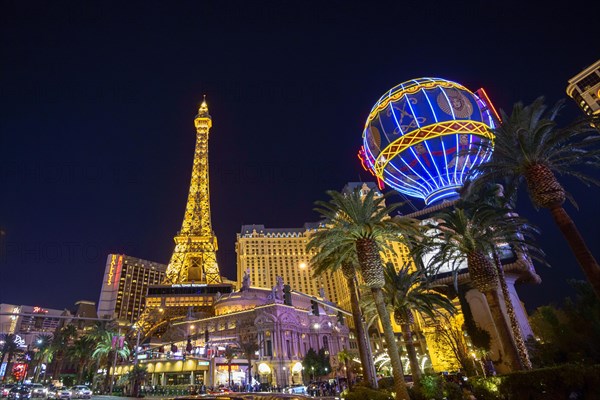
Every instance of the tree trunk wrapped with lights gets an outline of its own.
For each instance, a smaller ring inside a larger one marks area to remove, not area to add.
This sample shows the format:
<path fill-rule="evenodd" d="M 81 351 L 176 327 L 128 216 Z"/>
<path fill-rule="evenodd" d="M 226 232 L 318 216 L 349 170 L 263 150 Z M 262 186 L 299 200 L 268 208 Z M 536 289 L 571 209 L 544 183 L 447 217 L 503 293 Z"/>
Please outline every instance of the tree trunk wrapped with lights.
<path fill-rule="evenodd" d="M 382 262 L 379 253 L 379 248 L 377 244 L 374 240 L 366 239 L 360 239 L 356 241 L 356 247 L 358 259 L 361 269 L 361 275 L 367 286 L 372 289 L 381 289 L 385 284 L 385 279 Z"/>
<path fill-rule="evenodd" d="M 401 328 L 404 342 L 411 369 L 411 373 L 415 382 L 419 382 L 421 378 L 421 373 L 419 365 L 411 328 L 415 322 L 413 313 L 409 310 L 403 309 L 396 309 L 394 312 L 394 317 L 395 321 Z"/>
<path fill-rule="evenodd" d="M 474 287 L 478 290 L 483 293 L 493 290 L 498 287 L 498 277 L 493 265 L 485 255 L 478 252 L 472 252 L 467 255 L 467 259 L 470 279 Z"/>
<path fill-rule="evenodd" d="M 363 320 L 358 297 L 356 281 L 356 269 L 349 263 L 342 263 L 341 267 L 343 274 L 347 281 L 348 287 L 350 294 L 350 300 L 353 320 L 358 338 L 358 349 L 365 376 L 370 386 L 375 389 L 378 388 L 378 383 L 374 372 L 373 359 L 368 341 L 368 337 Z"/>

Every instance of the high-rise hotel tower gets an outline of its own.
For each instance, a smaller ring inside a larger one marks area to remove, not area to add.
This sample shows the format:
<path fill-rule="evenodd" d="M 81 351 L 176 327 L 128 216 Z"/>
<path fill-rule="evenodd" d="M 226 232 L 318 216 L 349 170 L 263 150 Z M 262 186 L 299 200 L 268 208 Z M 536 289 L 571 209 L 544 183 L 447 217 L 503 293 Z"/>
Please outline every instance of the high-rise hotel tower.
<path fill-rule="evenodd" d="M 161 283 L 164 279 L 167 267 L 166 265 L 121 254 L 108 254 L 97 313 L 100 318 L 128 320 L 132 323 L 136 321 L 141 314 L 145 306 L 145 298 L 149 286 Z"/>

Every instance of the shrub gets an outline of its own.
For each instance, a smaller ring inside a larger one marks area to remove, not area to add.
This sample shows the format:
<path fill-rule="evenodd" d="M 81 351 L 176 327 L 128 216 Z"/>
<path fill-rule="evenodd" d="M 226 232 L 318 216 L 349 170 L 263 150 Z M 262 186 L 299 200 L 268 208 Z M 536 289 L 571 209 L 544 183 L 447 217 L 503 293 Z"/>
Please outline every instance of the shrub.
<path fill-rule="evenodd" d="M 509 374 L 502 377 L 502 382 L 500 386 L 500 392 L 508 396 L 509 399 L 518 398 L 514 396 L 517 392 L 520 398 L 542 399 L 555 398 L 568 398 L 573 393 L 581 393 L 586 397 L 596 395 L 598 389 L 600 370 L 600 366 L 566 365 L 557 367 L 545 368 L 529 371 L 522 371 Z"/>
<path fill-rule="evenodd" d="M 343 397 L 347 400 L 392 400 L 393 398 L 388 391 L 376 390 L 360 386 L 355 388 Z"/>
<path fill-rule="evenodd" d="M 443 385 L 441 377 L 437 375 L 422 375 L 420 382 L 411 388 L 409 388 L 409 392 L 411 399 L 416 400 L 422 400 L 437 399 L 443 397 Z"/>
<path fill-rule="evenodd" d="M 503 398 L 501 394 L 499 389 L 501 382 L 502 378 L 493 376 L 492 377 L 482 378 L 470 378 L 469 381 L 471 387 L 471 391 L 478 400 L 502 400 Z"/>

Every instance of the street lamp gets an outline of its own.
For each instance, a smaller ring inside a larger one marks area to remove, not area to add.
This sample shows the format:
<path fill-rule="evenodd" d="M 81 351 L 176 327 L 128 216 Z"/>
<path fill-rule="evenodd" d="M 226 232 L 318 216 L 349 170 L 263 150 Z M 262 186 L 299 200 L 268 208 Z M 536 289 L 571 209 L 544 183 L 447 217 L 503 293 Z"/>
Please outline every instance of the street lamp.
<path fill-rule="evenodd" d="M 288 384 L 288 380 L 287 369 L 284 365 L 283 369 L 285 378 L 284 386 L 285 388 Z"/>

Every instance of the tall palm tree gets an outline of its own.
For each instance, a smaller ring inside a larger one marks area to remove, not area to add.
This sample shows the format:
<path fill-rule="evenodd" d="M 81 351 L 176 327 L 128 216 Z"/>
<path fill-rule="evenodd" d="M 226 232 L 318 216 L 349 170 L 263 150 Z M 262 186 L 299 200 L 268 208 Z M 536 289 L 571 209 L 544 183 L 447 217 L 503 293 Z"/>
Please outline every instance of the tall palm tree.
<path fill-rule="evenodd" d="M 417 257 L 422 255 L 422 249 L 427 248 L 434 253 L 431 263 L 438 266 L 449 265 L 454 271 L 457 278 L 458 270 L 465 260 L 472 285 L 478 290 L 485 295 L 499 338 L 505 356 L 511 369 L 520 369 L 524 367 L 509 326 L 501 309 L 501 303 L 502 299 L 498 290 L 500 283 L 497 269 L 492 254 L 496 253 L 498 243 L 515 243 L 535 254 L 540 250 L 530 244 L 528 227 L 517 217 L 506 216 L 506 211 L 499 213 L 497 209 L 484 204 L 467 208 L 463 208 L 459 205 L 453 209 L 437 213 L 429 225 L 430 230 L 434 232 L 423 248 L 413 247 Z"/>
<path fill-rule="evenodd" d="M 511 247 L 515 251 L 518 258 L 522 259 L 527 268 L 525 281 L 539 283 L 540 279 L 533 268 L 532 263 L 532 258 L 543 264 L 547 264 L 544 259 L 543 252 L 533 241 L 533 235 L 539 234 L 538 230 L 531 225 L 525 220 L 512 211 L 514 196 L 505 196 L 503 184 L 488 184 L 478 185 L 475 189 L 466 185 L 461 204 L 466 208 L 477 209 L 482 203 L 490 206 L 490 211 L 495 213 L 497 218 L 507 218 L 512 221 L 510 230 L 519 230 L 518 234 L 512 236 L 507 231 L 507 241 L 501 244 Z M 498 243 L 492 250 L 492 256 L 498 275 L 500 287 L 518 352 L 521 364 L 526 369 L 532 369 L 532 365 L 521 328 L 518 322 L 510 295 L 499 253 Z"/>
<path fill-rule="evenodd" d="M 34 376 L 33 381 L 37 382 L 39 379 L 41 371 L 41 365 L 45 363 L 49 363 L 52 359 L 52 345 L 53 336 L 49 334 L 41 334 L 36 337 L 35 347 L 37 350 L 35 358 L 36 360 L 36 364 Z"/>
<path fill-rule="evenodd" d="M 415 313 L 435 319 L 441 316 L 453 315 L 456 310 L 451 300 L 437 290 L 442 288 L 431 283 L 424 269 L 418 269 L 410 270 L 410 266 L 406 264 L 397 271 L 392 263 L 388 263 L 385 268 L 385 284 L 383 288 L 384 299 L 389 311 L 393 313 L 395 321 L 401 328 L 412 375 L 414 383 L 419 384 L 421 373 L 413 340 L 412 329 Z M 371 297 L 364 297 L 363 304 L 366 315 L 376 316 L 374 301 Z"/>
<path fill-rule="evenodd" d="M 54 366 L 52 376 L 54 380 L 60 379 L 60 375 L 62 371 L 65 357 L 67 356 L 68 349 L 77 335 L 77 331 L 74 325 L 69 324 L 64 326 L 57 328 L 51 345 L 54 356 L 53 359 Z"/>
<path fill-rule="evenodd" d="M 83 380 L 84 373 L 87 367 L 89 367 L 90 360 L 92 359 L 92 354 L 96 347 L 96 343 L 92 341 L 89 337 L 83 336 L 78 338 L 74 341 L 73 345 L 68 348 L 67 353 L 67 357 L 72 360 L 76 362 L 77 366 L 77 383 L 82 384 L 84 383 Z"/>
<path fill-rule="evenodd" d="M 236 347 L 229 345 L 225 348 L 224 357 L 227 361 L 228 367 L 228 379 L 229 387 L 233 386 L 232 385 L 232 370 L 231 368 L 233 359 L 237 356 L 239 350 Z"/>
<path fill-rule="evenodd" d="M 247 388 L 252 384 L 252 375 L 251 371 L 252 365 L 252 361 L 255 357 L 255 353 L 259 350 L 259 344 L 254 336 L 247 336 L 239 341 L 238 344 L 240 351 L 246 359 L 248 364 L 247 371 Z"/>
<path fill-rule="evenodd" d="M 340 244 L 335 236 L 330 235 L 328 230 L 320 230 L 312 235 L 307 245 L 307 251 L 317 250 L 311 260 L 315 278 L 327 271 L 332 272 L 340 268 L 346 280 L 350 295 L 350 302 L 354 325 L 357 332 L 359 354 L 363 369 L 368 385 L 375 389 L 378 387 L 373 361 L 373 357 L 370 346 L 368 342 L 368 335 L 364 324 L 363 317 L 359 302 L 356 274 L 357 261 L 356 254 L 355 245 L 351 243 Z"/>
<path fill-rule="evenodd" d="M 19 346 L 16 340 L 16 335 L 11 333 L 2 334 L 1 338 L 3 342 L 2 347 L 2 354 L 0 358 L 0 366 L 4 361 L 4 360 L 7 355 L 7 364 L 6 371 L 3 377 L 3 381 L 7 379 L 10 376 L 12 368 L 12 362 L 14 354 L 19 350 Z"/>
<path fill-rule="evenodd" d="M 97 359 L 105 366 L 106 372 L 104 384 L 104 390 L 108 390 L 111 377 L 110 372 L 115 355 L 119 359 L 127 359 L 130 354 L 129 348 L 125 343 L 123 347 L 113 344 L 113 338 L 118 335 L 115 331 L 106 330 L 96 343 L 96 347 L 92 354 L 92 358 Z"/>
<path fill-rule="evenodd" d="M 388 242 L 405 240 L 403 235 L 417 233 L 417 222 L 407 218 L 396 218 L 392 221 L 390 214 L 398 208 L 399 204 L 385 205 L 386 196 L 377 195 L 374 189 L 365 194 L 358 189 L 350 193 L 340 193 L 332 190 L 326 193 L 332 198 L 327 202 L 317 200 L 315 210 L 325 217 L 327 225 L 325 229 L 333 236 L 340 245 L 350 244 L 355 246 L 358 263 L 362 277 L 366 284 L 371 290 L 383 329 L 389 354 L 391 361 L 397 399 L 410 399 L 406 386 L 398 347 L 391 323 L 389 313 L 386 307 L 382 290 L 385 283 L 382 260 L 380 251 L 385 248 L 391 248 Z M 329 252 L 336 251 L 332 248 L 328 248 Z"/>
<path fill-rule="evenodd" d="M 571 198 L 557 179 L 557 175 L 575 177 L 587 185 L 594 184 L 599 185 L 598 181 L 577 170 L 578 166 L 600 166 L 600 137 L 588 119 L 580 119 L 565 127 L 558 127 L 556 119 L 565 102 L 561 100 L 548 110 L 543 97 L 539 97 L 532 104 L 525 106 L 520 102 L 514 105 L 510 116 L 501 110 L 502 124 L 494 130 L 495 138 L 494 151 L 490 161 L 473 170 L 482 173 L 478 181 L 492 181 L 511 176 L 516 186 L 525 182 L 532 202 L 535 208 L 545 208 L 549 210 L 556 224 L 565 238 L 597 296 L 600 297 L 600 266 L 571 218 L 563 207 L 566 198 Z"/>

